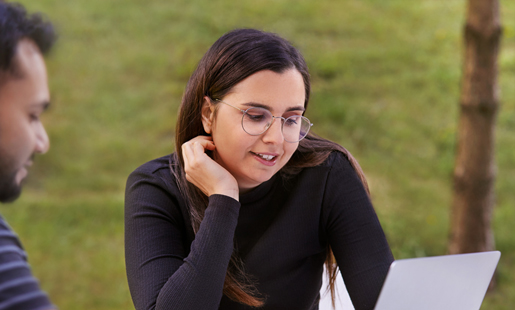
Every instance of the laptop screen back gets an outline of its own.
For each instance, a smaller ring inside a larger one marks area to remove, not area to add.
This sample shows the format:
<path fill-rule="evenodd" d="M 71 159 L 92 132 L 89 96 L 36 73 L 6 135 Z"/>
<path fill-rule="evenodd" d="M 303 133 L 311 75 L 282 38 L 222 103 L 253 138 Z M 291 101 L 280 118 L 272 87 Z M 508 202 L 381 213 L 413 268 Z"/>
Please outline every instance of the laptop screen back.
<path fill-rule="evenodd" d="M 476 310 L 480 309 L 481 304 L 490 282 L 500 257 L 500 251 L 487 252 L 406 259 L 394 261 L 391 266 L 374 310 L 436 310 Z"/>

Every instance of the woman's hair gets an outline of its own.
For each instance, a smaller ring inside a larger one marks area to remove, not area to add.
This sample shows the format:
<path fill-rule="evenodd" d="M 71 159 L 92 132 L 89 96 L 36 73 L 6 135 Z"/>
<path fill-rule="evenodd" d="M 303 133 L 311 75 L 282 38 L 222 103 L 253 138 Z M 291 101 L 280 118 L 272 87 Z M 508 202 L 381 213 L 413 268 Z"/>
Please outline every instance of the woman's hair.
<path fill-rule="evenodd" d="M 310 96 L 310 78 L 306 63 L 301 53 L 287 41 L 275 34 L 252 29 L 238 29 L 227 33 L 218 39 L 205 54 L 190 78 L 183 96 L 176 127 L 175 148 L 175 160 L 171 160 L 171 169 L 181 192 L 186 198 L 189 208 L 191 222 L 194 232 L 197 233 L 208 204 L 208 197 L 186 179 L 181 145 L 199 135 L 206 135 L 201 120 L 201 111 L 205 96 L 214 99 L 222 99 L 237 84 L 253 74 L 263 70 L 270 70 L 277 73 L 282 73 L 290 69 L 295 69 L 302 75 L 305 87 L 305 108 L 307 108 Z M 368 193 L 368 186 L 360 166 L 348 151 L 339 145 L 311 133 L 303 139 L 287 164 L 279 171 L 283 176 L 290 177 L 300 172 L 302 168 L 316 166 L 324 162 L 332 151 L 339 151 L 346 155 Z M 250 278 L 245 273 L 243 264 L 234 251 L 228 268 L 223 291 L 225 295 L 235 301 L 252 306 L 258 307 L 264 304 Z M 331 250 L 328 248 L 326 266 L 330 281 L 329 286 L 334 304 L 334 286 L 338 268 Z"/>

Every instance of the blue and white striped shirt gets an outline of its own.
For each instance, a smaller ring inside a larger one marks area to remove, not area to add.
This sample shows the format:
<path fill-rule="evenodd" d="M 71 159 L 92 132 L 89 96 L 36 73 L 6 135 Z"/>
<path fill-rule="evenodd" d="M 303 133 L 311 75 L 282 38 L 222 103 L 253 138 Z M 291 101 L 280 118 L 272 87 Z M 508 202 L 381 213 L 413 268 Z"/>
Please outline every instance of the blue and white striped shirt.
<path fill-rule="evenodd" d="M 9 226 L 0 214 L 0 310 L 43 310 L 54 308 L 49 299 L 46 293 L 41 290 L 38 282 L 31 272 L 29 264 L 27 262 L 27 256 L 17 236 Z"/>

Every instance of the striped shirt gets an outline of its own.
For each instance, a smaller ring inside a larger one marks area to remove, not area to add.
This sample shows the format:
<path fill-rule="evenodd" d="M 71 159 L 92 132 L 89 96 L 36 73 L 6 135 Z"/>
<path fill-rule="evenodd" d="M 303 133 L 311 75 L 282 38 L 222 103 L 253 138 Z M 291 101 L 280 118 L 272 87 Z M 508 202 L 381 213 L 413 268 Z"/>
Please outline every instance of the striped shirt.
<path fill-rule="evenodd" d="M 31 272 L 29 264 L 27 262 L 27 256 L 17 236 L 9 226 L 0 214 L 0 310 L 37 310 L 50 309 L 54 308 L 51 303 L 46 293 L 41 290 L 38 282 Z"/>

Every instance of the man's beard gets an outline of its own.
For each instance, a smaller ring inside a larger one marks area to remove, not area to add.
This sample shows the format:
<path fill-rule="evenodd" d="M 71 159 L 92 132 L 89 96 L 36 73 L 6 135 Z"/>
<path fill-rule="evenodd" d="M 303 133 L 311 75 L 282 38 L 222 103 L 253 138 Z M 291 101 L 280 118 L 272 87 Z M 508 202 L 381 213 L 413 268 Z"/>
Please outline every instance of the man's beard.
<path fill-rule="evenodd" d="M 16 179 L 17 171 L 8 171 L 8 167 L 4 167 L 0 160 L 0 202 L 4 203 L 7 202 L 11 202 L 15 200 L 20 196 L 21 192 L 21 186 L 17 184 Z"/>

